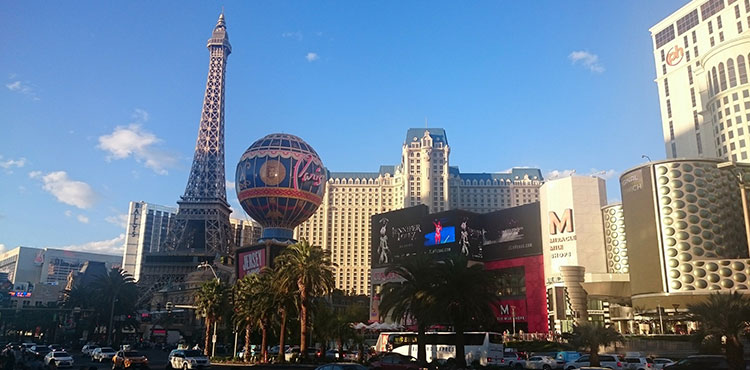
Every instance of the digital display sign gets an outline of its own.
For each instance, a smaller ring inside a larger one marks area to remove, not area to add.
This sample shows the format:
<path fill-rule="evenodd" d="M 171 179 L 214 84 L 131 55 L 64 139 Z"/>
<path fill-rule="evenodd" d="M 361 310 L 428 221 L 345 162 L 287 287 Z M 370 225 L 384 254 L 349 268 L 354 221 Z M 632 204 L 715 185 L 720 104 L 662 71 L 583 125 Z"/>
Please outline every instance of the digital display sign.
<path fill-rule="evenodd" d="M 522 257 L 542 254 L 541 221 L 539 203 L 533 203 L 501 210 L 483 215 L 483 227 L 485 231 L 483 245 L 483 261 L 490 261 Z"/>
<path fill-rule="evenodd" d="M 421 205 L 371 216 L 371 266 L 376 267 L 392 264 L 395 260 L 419 253 L 423 248 L 424 233 L 422 222 L 429 212 L 427 206 Z"/>

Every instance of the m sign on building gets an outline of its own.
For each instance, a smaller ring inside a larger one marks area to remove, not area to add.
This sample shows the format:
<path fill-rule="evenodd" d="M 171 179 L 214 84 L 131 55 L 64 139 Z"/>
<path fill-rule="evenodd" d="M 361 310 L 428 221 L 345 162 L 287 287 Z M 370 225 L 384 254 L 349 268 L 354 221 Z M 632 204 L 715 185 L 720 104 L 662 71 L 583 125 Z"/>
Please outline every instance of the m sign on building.
<path fill-rule="evenodd" d="M 562 219 L 559 218 L 556 212 L 552 211 L 549 212 L 549 231 L 550 235 L 555 235 L 559 233 L 570 233 L 574 232 L 573 220 L 573 216 L 572 209 L 569 208 L 564 211 Z"/>

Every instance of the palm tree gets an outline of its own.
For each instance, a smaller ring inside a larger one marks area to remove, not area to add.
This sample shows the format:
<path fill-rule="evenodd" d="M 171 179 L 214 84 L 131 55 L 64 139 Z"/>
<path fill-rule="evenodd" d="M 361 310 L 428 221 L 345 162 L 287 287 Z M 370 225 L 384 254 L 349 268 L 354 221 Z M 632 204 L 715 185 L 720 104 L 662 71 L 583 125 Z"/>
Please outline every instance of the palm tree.
<path fill-rule="evenodd" d="M 298 293 L 298 304 L 300 320 L 300 355 L 305 359 L 307 347 L 307 329 L 308 309 L 311 297 L 325 295 L 331 292 L 334 287 L 333 264 L 330 257 L 330 253 L 317 246 L 311 246 L 305 239 L 300 242 L 289 246 L 276 258 L 275 263 L 282 272 L 279 277 L 280 283 L 286 285 L 296 285 Z"/>
<path fill-rule="evenodd" d="M 256 279 L 255 283 L 252 287 L 252 301 L 250 305 L 250 314 L 254 319 L 261 330 L 262 339 L 261 348 L 261 362 L 267 362 L 267 334 L 273 320 L 278 310 L 275 292 L 273 291 L 274 287 L 274 276 L 271 269 L 263 269 L 260 273 L 256 274 Z M 280 351 L 283 355 L 283 348 L 280 348 Z"/>
<path fill-rule="evenodd" d="M 101 303 L 102 312 L 105 306 L 108 311 L 107 341 L 108 345 L 113 343 L 113 336 L 115 309 L 117 306 L 119 314 L 128 314 L 134 312 L 134 303 L 137 297 L 137 287 L 133 278 L 131 275 L 119 268 L 112 268 L 107 274 L 99 276 L 98 279 L 92 282 L 92 289 L 97 301 Z"/>
<path fill-rule="evenodd" d="M 590 366 L 595 367 L 600 365 L 598 353 L 600 346 L 607 346 L 614 343 L 622 342 L 623 338 L 619 333 L 615 331 L 613 327 L 605 327 L 592 322 L 584 322 L 575 326 L 571 335 L 569 342 L 576 347 L 588 349 L 590 357 Z"/>
<path fill-rule="evenodd" d="M 403 281 L 386 283 L 382 289 L 379 307 L 381 318 L 388 316 L 394 321 L 399 322 L 410 316 L 416 320 L 418 332 L 417 338 L 418 348 L 418 359 L 426 362 L 426 328 L 435 323 L 436 298 L 435 294 L 438 274 L 437 265 L 434 260 L 424 255 L 419 255 L 405 260 L 388 268 L 385 274 L 394 274 Z"/>
<path fill-rule="evenodd" d="M 207 357 L 209 354 L 209 343 L 211 335 L 211 324 L 215 325 L 222 313 L 222 311 L 226 309 L 228 300 L 226 287 L 217 279 L 213 279 L 203 282 L 195 296 L 195 304 L 198 312 L 202 313 L 205 317 L 205 323 L 206 327 L 204 353 Z"/>
<path fill-rule="evenodd" d="M 737 291 L 730 293 L 718 293 L 710 295 L 704 302 L 687 306 L 694 321 L 700 323 L 700 328 L 706 335 L 718 338 L 726 337 L 726 353 L 727 359 L 732 369 L 744 369 L 743 348 L 740 338 L 741 333 L 750 326 L 750 299 Z"/>
<path fill-rule="evenodd" d="M 281 349 L 285 348 L 286 324 L 289 313 L 294 310 L 297 304 L 297 286 L 293 281 L 280 278 L 284 273 L 283 269 L 278 267 L 271 271 L 273 285 L 274 299 L 277 305 L 280 323 L 279 348 Z M 286 360 L 284 354 L 280 349 L 276 362 L 282 363 Z"/>
<path fill-rule="evenodd" d="M 250 356 L 250 340 L 253 324 L 253 309 L 252 304 L 254 301 L 254 288 L 258 283 L 258 274 L 250 274 L 246 275 L 235 284 L 233 292 L 234 310 L 234 320 L 235 324 L 244 326 L 245 330 L 244 361 L 248 361 Z"/>
<path fill-rule="evenodd" d="M 441 315 L 445 321 L 453 326 L 456 334 L 456 361 L 459 368 L 466 368 L 464 342 L 465 344 L 464 334 L 465 330 L 496 323 L 496 318 L 493 306 L 498 301 L 499 279 L 495 272 L 485 270 L 482 264 L 475 264 L 469 265 L 468 259 L 461 255 L 438 263 L 436 281 L 433 289 L 435 297 L 434 302 L 431 306 L 436 315 Z"/>

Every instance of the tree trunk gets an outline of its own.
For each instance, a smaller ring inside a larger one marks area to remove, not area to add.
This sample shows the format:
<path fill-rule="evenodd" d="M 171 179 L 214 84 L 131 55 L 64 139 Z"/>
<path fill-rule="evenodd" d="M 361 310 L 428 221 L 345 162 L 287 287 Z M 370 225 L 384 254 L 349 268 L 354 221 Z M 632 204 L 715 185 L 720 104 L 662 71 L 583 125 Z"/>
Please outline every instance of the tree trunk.
<path fill-rule="evenodd" d="M 599 354 L 598 356 L 599 344 L 597 343 L 593 343 L 591 344 L 590 353 L 589 352 L 590 356 L 589 366 L 594 367 L 599 367 L 600 365 Z"/>
<path fill-rule="evenodd" d="M 417 356 L 418 360 L 426 362 L 426 329 L 424 325 L 420 319 L 417 326 L 418 331 L 417 336 L 418 354 Z"/>
<path fill-rule="evenodd" d="M 298 286 L 300 294 L 300 336 L 300 355 L 303 360 L 307 358 L 307 305 L 307 293 L 305 285 L 298 281 Z"/>
<path fill-rule="evenodd" d="M 743 345 L 740 340 L 736 335 L 727 336 L 726 347 L 726 354 L 730 370 L 745 370 L 745 366 L 743 349 Z"/>
<path fill-rule="evenodd" d="M 458 369 L 463 369 L 467 368 L 465 352 L 465 347 L 464 328 L 462 324 L 454 324 L 455 332 L 455 342 L 456 352 L 456 364 Z"/>
<path fill-rule="evenodd" d="M 113 295 L 110 314 L 107 330 L 107 343 L 108 345 L 112 345 L 112 332 L 113 326 L 115 305 L 117 296 L 117 292 Z"/>
<path fill-rule="evenodd" d="M 279 354 L 277 359 L 279 363 L 283 363 L 285 360 L 284 350 L 285 346 L 285 334 L 286 326 L 287 312 L 285 308 L 280 309 L 281 313 L 280 332 Z"/>
<path fill-rule="evenodd" d="M 211 326 L 211 322 L 212 320 L 207 316 L 205 320 L 206 325 L 205 338 L 204 356 L 208 356 L 210 355 L 209 348 L 209 342 L 211 334 L 210 328 Z"/>
<path fill-rule="evenodd" d="M 264 322 L 262 323 L 261 324 L 262 340 L 261 347 L 262 347 L 261 354 L 261 360 L 262 364 L 267 362 L 267 357 L 268 353 L 267 348 L 267 326 L 265 322 Z"/>
<path fill-rule="evenodd" d="M 250 352 L 251 330 L 251 325 L 249 324 L 250 320 L 249 318 L 248 321 L 248 325 L 247 323 L 245 329 L 245 333 L 244 354 L 243 359 L 246 363 L 250 358 Z"/>
<path fill-rule="evenodd" d="M 337 342 L 338 356 L 339 356 L 338 360 L 342 360 L 343 358 L 343 337 L 342 332 L 340 329 L 337 336 Z"/>

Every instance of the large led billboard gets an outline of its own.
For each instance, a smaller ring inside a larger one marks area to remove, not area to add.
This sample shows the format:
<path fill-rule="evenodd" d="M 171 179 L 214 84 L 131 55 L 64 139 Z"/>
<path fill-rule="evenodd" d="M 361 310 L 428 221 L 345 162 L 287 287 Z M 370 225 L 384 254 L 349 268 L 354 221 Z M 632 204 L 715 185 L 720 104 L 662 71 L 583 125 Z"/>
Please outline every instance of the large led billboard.
<path fill-rule="evenodd" d="M 428 208 L 425 204 L 371 216 L 371 266 L 376 267 L 391 264 L 398 259 L 419 253 L 423 247 L 424 234 L 421 223 L 428 214 Z"/>
<path fill-rule="evenodd" d="M 532 203 L 482 215 L 484 235 L 482 251 L 484 261 L 490 261 L 538 255 L 542 254 L 541 224 L 539 203 Z"/>

